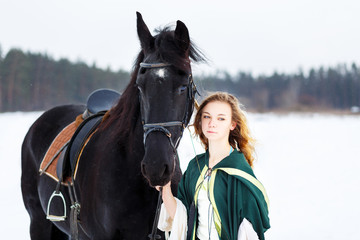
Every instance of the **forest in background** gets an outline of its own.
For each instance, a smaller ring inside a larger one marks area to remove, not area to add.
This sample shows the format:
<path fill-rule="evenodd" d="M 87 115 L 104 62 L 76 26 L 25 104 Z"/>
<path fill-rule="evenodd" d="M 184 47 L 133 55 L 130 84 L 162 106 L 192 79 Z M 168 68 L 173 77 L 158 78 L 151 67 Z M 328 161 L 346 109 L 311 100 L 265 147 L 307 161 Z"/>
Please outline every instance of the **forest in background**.
<path fill-rule="evenodd" d="M 205 96 L 207 91 L 226 91 L 236 95 L 248 110 L 261 112 L 272 111 L 349 111 L 351 107 L 360 106 L 360 68 L 353 62 L 350 66 L 343 64 L 333 67 L 321 67 L 317 69 L 312 69 L 305 73 L 301 71 L 295 74 L 277 73 L 267 76 L 262 75 L 255 77 L 250 73 L 240 72 L 234 76 L 223 71 L 212 74 L 194 76 L 194 80 L 201 94 Z M 85 103 L 88 95 L 93 91 L 99 88 L 110 88 L 121 92 L 129 82 L 130 72 L 123 70 L 115 71 L 98 68 L 94 63 L 91 67 L 81 61 L 74 63 L 66 59 L 55 60 L 46 54 L 24 52 L 19 49 L 12 49 L 3 55 L 0 46 L 0 112 L 19 111 L 32 111 L 45 110 L 58 105 L 74 103 Z"/>

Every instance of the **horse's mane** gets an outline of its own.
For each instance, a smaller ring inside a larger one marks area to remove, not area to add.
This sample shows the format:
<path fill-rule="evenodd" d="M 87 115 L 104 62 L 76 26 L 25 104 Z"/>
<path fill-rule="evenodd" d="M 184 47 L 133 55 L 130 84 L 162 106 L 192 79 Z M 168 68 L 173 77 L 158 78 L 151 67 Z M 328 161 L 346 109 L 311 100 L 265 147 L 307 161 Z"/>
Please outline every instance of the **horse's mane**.
<path fill-rule="evenodd" d="M 109 111 L 106 119 L 102 125 L 101 129 L 107 128 L 111 125 L 113 125 L 113 131 L 109 137 L 109 140 L 113 140 L 119 142 L 121 146 L 125 147 L 128 143 L 132 142 L 133 133 L 139 120 L 140 114 L 139 92 L 136 85 L 136 81 L 141 63 L 144 59 L 144 53 L 142 49 L 136 59 L 132 71 L 130 81 L 120 98 L 117 104 Z M 156 52 L 158 62 L 170 63 L 175 67 L 185 71 L 191 71 L 190 64 L 190 59 L 195 62 L 205 62 L 206 59 L 200 50 L 196 46 L 194 43 L 190 42 L 189 50 L 185 54 L 177 47 L 173 37 L 174 31 L 170 30 L 170 26 L 165 28 L 156 30 L 157 34 L 155 37 L 154 46 L 154 52 Z"/>

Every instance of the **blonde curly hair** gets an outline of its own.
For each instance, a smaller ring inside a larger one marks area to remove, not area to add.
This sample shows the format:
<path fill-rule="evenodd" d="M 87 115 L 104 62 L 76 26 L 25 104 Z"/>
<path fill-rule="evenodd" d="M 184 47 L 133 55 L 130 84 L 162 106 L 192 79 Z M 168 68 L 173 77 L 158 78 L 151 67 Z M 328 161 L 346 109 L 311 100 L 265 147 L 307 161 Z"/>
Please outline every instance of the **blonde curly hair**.
<path fill-rule="evenodd" d="M 203 109 L 208 103 L 216 101 L 227 103 L 230 105 L 232 114 L 232 121 L 236 123 L 236 126 L 234 130 L 230 131 L 229 138 L 229 143 L 233 148 L 238 150 L 242 152 L 250 166 L 254 166 L 253 165 L 255 150 L 254 145 L 256 141 L 252 137 L 249 130 L 246 117 L 237 98 L 230 94 L 225 92 L 215 92 L 208 96 L 201 104 L 196 114 L 193 126 L 195 130 L 195 135 L 199 136 L 202 143 L 206 150 L 209 148 L 208 140 L 205 136 L 202 131 L 201 122 L 201 117 Z"/>

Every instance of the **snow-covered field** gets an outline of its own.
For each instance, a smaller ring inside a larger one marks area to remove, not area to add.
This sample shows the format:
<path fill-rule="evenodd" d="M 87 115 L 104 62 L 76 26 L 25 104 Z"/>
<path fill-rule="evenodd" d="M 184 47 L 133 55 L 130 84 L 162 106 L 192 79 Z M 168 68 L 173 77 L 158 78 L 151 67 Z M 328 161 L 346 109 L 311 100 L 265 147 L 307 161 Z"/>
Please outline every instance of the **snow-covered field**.
<path fill-rule="evenodd" d="M 360 158 L 358 154 L 360 147 L 360 116 L 340 116 L 316 114 L 290 114 L 286 115 L 266 114 L 248 114 L 250 126 L 257 141 L 257 161 L 255 165 L 255 173 L 267 190 L 270 200 L 270 215 L 272 228 L 266 233 L 266 237 L 271 240 L 338 239 L 360 239 L 358 232 L 360 225 L 358 217 L 360 213 Z M 1 239 L 29 239 L 29 218 L 22 202 L 20 187 L 21 166 L 20 161 L 20 150 L 22 141 L 28 129 L 32 123 L 41 113 L 19 113 L 0 113 L 0 168 L 1 188 L 0 211 L 1 215 L 0 222 Z M 194 152 L 188 131 L 186 131 L 179 149 L 179 153 L 183 169 L 186 168 L 188 160 L 194 156 Z M 202 152 L 200 145 L 194 140 L 196 153 Z"/>

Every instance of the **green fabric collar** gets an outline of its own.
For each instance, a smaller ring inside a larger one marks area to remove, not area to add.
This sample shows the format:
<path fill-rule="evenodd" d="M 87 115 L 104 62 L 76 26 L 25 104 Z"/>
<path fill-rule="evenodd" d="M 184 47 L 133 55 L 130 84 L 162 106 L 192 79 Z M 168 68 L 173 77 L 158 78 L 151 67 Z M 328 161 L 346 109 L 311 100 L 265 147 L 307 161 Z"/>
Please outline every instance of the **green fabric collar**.
<path fill-rule="evenodd" d="M 223 159 L 212 168 L 212 169 L 223 168 L 234 168 L 241 169 L 246 172 L 252 175 L 254 175 L 252 170 L 250 166 L 247 162 L 242 153 L 236 150 L 233 150 L 231 154 Z M 205 163 L 208 168 L 209 166 L 209 153 L 208 149 L 205 153 Z"/>

